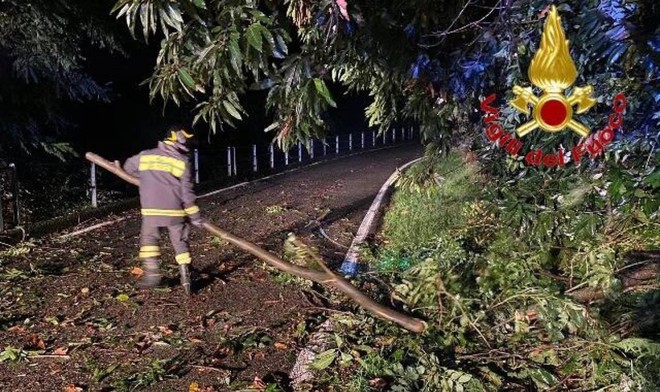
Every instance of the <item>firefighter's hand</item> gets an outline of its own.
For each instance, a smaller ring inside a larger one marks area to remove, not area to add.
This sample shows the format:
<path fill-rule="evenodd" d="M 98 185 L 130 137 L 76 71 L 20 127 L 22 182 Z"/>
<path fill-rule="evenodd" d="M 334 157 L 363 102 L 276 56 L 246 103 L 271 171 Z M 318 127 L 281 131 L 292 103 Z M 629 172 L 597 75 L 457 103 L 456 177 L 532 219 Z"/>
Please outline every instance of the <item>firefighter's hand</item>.
<path fill-rule="evenodd" d="M 191 223 L 196 227 L 201 228 L 203 225 L 204 221 L 200 218 L 194 218 L 196 219 L 191 219 Z"/>

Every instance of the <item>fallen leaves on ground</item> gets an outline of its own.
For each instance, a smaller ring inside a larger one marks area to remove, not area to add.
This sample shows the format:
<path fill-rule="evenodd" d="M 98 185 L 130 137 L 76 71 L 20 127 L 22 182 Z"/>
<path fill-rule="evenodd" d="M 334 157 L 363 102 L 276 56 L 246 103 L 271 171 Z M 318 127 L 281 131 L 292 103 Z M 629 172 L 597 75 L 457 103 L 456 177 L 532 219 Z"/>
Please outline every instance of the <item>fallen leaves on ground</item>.
<path fill-rule="evenodd" d="M 159 326 L 158 328 L 161 333 L 166 336 L 171 335 L 174 331 L 174 327 L 169 325 L 167 326 Z"/>
<path fill-rule="evenodd" d="M 32 334 L 29 339 L 28 344 L 29 347 L 33 348 L 37 348 L 43 350 L 45 350 L 46 347 L 44 341 L 37 336 L 39 335 L 33 334 Z"/>
<path fill-rule="evenodd" d="M 53 355 L 67 355 L 68 351 L 68 348 L 64 347 L 60 347 L 53 351 Z"/>
<path fill-rule="evenodd" d="M 215 388 L 211 387 L 212 386 L 206 387 L 201 388 L 197 382 L 193 382 L 189 385 L 188 392 L 216 392 Z"/>
<path fill-rule="evenodd" d="M 23 326 L 17 325 L 12 327 L 7 330 L 9 332 L 20 334 L 25 332 L 25 328 Z"/>
<path fill-rule="evenodd" d="M 369 382 L 370 387 L 377 389 L 382 389 L 386 387 L 387 387 L 388 384 L 386 380 L 382 378 L 373 378 L 375 379 L 371 379 Z"/>
<path fill-rule="evenodd" d="M 116 299 L 121 302 L 125 302 L 129 301 L 130 297 L 126 294 L 124 293 L 117 295 Z"/>
<path fill-rule="evenodd" d="M 255 377 L 253 381 L 252 388 L 257 390 L 261 391 L 265 390 L 267 386 L 260 377 L 256 376 Z"/>
<path fill-rule="evenodd" d="M 144 270 L 139 267 L 135 267 L 131 269 L 131 274 L 138 278 L 143 276 L 144 274 Z"/>
<path fill-rule="evenodd" d="M 83 391 L 83 389 L 72 384 L 65 385 L 64 392 L 79 392 Z"/>

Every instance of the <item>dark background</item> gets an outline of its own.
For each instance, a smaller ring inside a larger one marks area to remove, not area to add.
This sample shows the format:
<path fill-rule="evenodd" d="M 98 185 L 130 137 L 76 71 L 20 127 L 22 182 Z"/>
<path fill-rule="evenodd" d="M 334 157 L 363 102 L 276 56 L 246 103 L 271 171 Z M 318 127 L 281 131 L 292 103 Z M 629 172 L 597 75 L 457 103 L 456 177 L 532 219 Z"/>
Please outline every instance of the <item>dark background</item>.
<path fill-rule="evenodd" d="M 148 43 L 134 41 L 127 32 L 122 41 L 129 54 L 129 58 L 87 47 L 88 54 L 87 69 L 95 79 L 111 88 L 111 103 L 89 102 L 72 104 L 69 111 L 72 119 L 78 126 L 74 133 L 73 144 L 77 152 L 93 151 L 113 159 L 122 159 L 143 149 L 153 147 L 157 141 L 163 137 L 168 126 L 172 124 L 191 125 L 194 115 L 192 110 L 195 105 L 183 103 L 180 108 L 170 101 L 163 111 L 163 101 L 159 97 L 150 103 L 148 84 L 142 84 L 153 72 L 160 42 Z M 193 128 L 200 150 L 219 150 L 229 145 L 269 144 L 275 136 L 275 132 L 264 133 L 264 129 L 272 122 L 265 109 L 267 91 L 252 91 L 241 97 L 241 101 L 249 115 L 238 123 L 236 129 L 229 126 L 211 136 L 207 124 L 201 121 Z M 362 131 L 368 129 L 364 114 L 364 110 L 369 101 L 367 96 L 348 95 L 335 86 L 330 86 L 338 107 L 330 110 L 327 115 L 328 135 Z"/>

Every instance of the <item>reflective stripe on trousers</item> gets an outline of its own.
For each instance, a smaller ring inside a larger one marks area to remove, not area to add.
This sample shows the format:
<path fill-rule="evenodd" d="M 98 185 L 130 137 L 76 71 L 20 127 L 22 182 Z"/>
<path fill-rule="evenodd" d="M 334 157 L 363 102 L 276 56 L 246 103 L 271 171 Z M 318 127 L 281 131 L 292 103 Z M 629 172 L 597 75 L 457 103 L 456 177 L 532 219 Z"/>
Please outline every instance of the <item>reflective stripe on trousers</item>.
<path fill-rule="evenodd" d="M 167 227 L 169 234 L 169 238 L 175 253 L 177 263 L 182 264 L 188 264 L 192 261 L 189 251 L 189 227 L 185 222 Z M 160 238 L 160 227 L 147 223 L 143 220 L 141 229 L 140 240 L 140 258 L 154 258 L 160 256 L 159 242 Z"/>

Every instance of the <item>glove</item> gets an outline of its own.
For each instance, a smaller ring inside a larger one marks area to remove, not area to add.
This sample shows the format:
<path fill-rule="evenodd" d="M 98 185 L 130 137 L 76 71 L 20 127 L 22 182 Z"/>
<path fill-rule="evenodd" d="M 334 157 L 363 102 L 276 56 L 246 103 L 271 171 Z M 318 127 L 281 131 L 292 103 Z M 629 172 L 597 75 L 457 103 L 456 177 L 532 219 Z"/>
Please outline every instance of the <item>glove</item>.
<path fill-rule="evenodd" d="M 199 228 L 203 226 L 204 221 L 201 218 L 197 217 L 199 218 L 195 218 L 191 219 L 191 222 L 194 226 Z"/>

